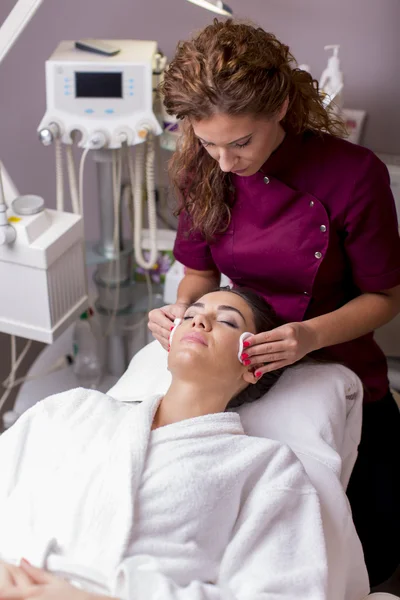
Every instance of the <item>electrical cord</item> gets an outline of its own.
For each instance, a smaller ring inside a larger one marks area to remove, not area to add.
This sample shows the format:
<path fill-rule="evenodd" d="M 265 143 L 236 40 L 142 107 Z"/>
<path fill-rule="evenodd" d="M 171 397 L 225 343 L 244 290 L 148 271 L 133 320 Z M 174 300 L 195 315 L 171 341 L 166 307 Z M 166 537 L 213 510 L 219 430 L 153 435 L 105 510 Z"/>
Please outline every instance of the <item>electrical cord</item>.
<path fill-rule="evenodd" d="M 56 180 L 56 206 L 58 211 L 64 211 L 64 181 L 62 153 L 62 145 L 61 138 L 57 135 L 54 140 L 55 146 L 55 158 Z"/>
<path fill-rule="evenodd" d="M 154 139 L 153 135 L 149 134 L 148 139 L 148 149 L 146 161 L 144 153 L 144 144 L 141 144 L 136 147 L 135 168 L 134 169 L 132 156 L 130 152 L 128 154 L 128 165 L 129 175 L 133 192 L 134 216 L 134 253 L 136 263 L 142 268 L 146 270 L 150 270 L 156 262 L 158 253 L 157 242 L 157 219 L 154 174 L 154 158 L 155 154 Z M 150 238 L 150 255 L 149 260 L 145 261 L 141 245 L 142 239 L 143 217 L 142 205 L 143 203 L 143 172 L 146 165 L 146 180 L 148 212 L 148 223 Z"/>
<path fill-rule="evenodd" d="M 30 340 L 25 346 L 18 359 L 15 362 L 15 354 L 13 358 L 13 367 L 8 377 L 3 381 L 2 385 L 6 388 L 1 400 L 0 401 L 0 412 L 2 408 L 13 388 L 18 387 L 20 384 L 42 378 L 50 374 L 73 364 L 74 360 L 71 355 L 65 355 L 59 359 L 48 369 L 35 375 L 21 377 L 15 380 L 16 371 L 26 354 L 31 344 Z M 5 429 L 11 427 L 18 419 L 20 415 L 14 410 L 10 410 L 3 414 L 3 424 Z"/>
<path fill-rule="evenodd" d="M 0 160 L 0 205 L 7 207 L 5 199 L 5 194 L 3 185 L 2 172 L 2 163 Z"/>
<path fill-rule="evenodd" d="M 80 213 L 83 219 L 83 194 L 84 172 L 84 168 L 87 156 L 91 149 L 90 147 L 86 147 L 83 152 L 80 160 L 79 171 L 79 215 Z"/>
<path fill-rule="evenodd" d="M 90 146 L 85 148 L 80 159 L 79 170 L 79 194 L 78 213 L 82 217 L 83 229 L 85 224 L 84 209 L 84 196 L 83 192 L 84 176 L 84 168 L 86 160 L 88 154 L 92 148 Z M 84 283 L 85 287 L 85 293 L 88 299 L 89 306 L 93 305 L 92 304 L 89 289 L 87 271 L 87 266 L 85 257 L 86 253 L 86 250 L 84 238 L 82 240 L 82 250 L 84 259 L 85 271 Z"/>
<path fill-rule="evenodd" d="M 72 209 L 75 214 L 80 214 L 80 208 L 79 191 L 77 182 L 75 165 L 73 155 L 72 145 L 67 145 L 66 148 L 67 168 Z"/>
<path fill-rule="evenodd" d="M 21 377 L 15 380 L 11 383 L 7 383 L 3 382 L 3 387 L 10 389 L 28 381 L 32 381 L 46 376 L 52 373 L 72 365 L 74 361 L 73 356 L 68 354 L 62 357 L 55 362 L 50 368 L 35 375 Z"/>
<path fill-rule="evenodd" d="M 106 335 L 110 335 L 115 321 L 120 295 L 120 260 L 119 256 L 120 246 L 120 223 L 119 216 L 121 196 L 120 192 L 121 188 L 122 174 L 122 149 L 120 150 L 113 150 L 112 161 L 113 193 L 114 220 L 113 239 L 114 250 L 116 258 L 117 259 L 109 264 L 110 269 L 109 273 L 113 276 L 114 266 L 115 264 L 116 272 L 116 279 L 117 283 L 116 288 L 116 292 L 114 298 L 114 303 L 110 319 L 107 326 Z"/>
<path fill-rule="evenodd" d="M 1 411 L 7 400 L 9 396 L 14 385 L 16 373 L 22 361 L 26 355 L 31 345 L 31 341 L 28 341 L 25 346 L 19 357 L 17 358 L 16 340 L 16 336 L 10 335 L 11 351 L 11 366 L 9 374 L 5 381 L 4 381 L 2 386 L 6 388 L 0 399 L 0 411 Z"/>

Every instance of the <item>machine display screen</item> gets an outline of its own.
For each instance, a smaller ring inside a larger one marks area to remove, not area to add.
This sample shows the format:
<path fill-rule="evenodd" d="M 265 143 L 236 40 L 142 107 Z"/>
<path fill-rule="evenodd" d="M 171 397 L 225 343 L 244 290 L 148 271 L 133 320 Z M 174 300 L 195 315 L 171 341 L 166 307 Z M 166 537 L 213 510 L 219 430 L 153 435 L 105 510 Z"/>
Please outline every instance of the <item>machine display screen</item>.
<path fill-rule="evenodd" d="M 122 98 L 123 94 L 122 83 L 122 73 L 82 72 L 75 72 L 75 82 L 76 98 Z"/>

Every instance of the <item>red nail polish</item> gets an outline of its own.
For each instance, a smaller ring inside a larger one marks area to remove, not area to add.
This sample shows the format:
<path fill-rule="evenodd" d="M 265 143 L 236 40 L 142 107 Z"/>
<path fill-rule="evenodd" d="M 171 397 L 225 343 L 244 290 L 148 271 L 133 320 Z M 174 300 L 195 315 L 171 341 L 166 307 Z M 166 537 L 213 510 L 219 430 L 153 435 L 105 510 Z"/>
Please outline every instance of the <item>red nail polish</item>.
<path fill-rule="evenodd" d="M 244 352 L 241 356 L 242 359 L 246 359 L 249 358 L 249 355 L 245 353 Z"/>
<path fill-rule="evenodd" d="M 243 345 L 246 349 L 247 348 L 251 345 L 250 342 L 246 341 L 243 343 Z"/>
<path fill-rule="evenodd" d="M 251 361 L 249 360 L 245 360 L 243 364 L 246 366 L 250 365 Z"/>
<path fill-rule="evenodd" d="M 257 377 L 258 378 L 262 376 L 262 372 L 258 371 L 255 373 L 256 378 Z"/>
<path fill-rule="evenodd" d="M 170 327 L 170 331 L 171 331 L 175 328 L 174 327 L 175 326 Z"/>

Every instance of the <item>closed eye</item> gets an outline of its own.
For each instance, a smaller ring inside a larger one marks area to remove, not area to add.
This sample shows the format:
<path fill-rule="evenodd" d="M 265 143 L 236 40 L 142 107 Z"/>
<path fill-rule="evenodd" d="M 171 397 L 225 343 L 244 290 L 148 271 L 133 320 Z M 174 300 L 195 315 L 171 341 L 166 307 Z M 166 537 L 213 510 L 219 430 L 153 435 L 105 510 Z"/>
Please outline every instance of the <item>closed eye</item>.
<path fill-rule="evenodd" d="M 238 328 L 237 324 L 232 322 L 226 321 L 218 321 L 225 324 L 231 327 L 236 329 Z"/>
<path fill-rule="evenodd" d="M 228 321 L 222 320 L 219 321 L 219 323 L 222 323 L 227 325 L 232 328 L 238 329 L 238 325 L 236 323 Z M 194 318 L 194 316 L 188 315 L 183 317 L 183 320 L 186 321 Z"/>
<path fill-rule="evenodd" d="M 242 143 L 237 143 L 233 144 L 234 147 L 239 148 L 243 148 L 249 145 L 252 139 L 253 138 L 249 138 L 247 141 L 241 144 Z M 205 148 L 214 146 L 214 144 L 210 142 L 207 142 L 200 140 L 200 142 Z"/>
<path fill-rule="evenodd" d="M 251 141 L 251 137 L 250 139 L 246 141 L 246 142 L 242 144 L 237 143 L 236 142 L 235 147 L 242 148 L 243 148 L 249 145 Z"/>

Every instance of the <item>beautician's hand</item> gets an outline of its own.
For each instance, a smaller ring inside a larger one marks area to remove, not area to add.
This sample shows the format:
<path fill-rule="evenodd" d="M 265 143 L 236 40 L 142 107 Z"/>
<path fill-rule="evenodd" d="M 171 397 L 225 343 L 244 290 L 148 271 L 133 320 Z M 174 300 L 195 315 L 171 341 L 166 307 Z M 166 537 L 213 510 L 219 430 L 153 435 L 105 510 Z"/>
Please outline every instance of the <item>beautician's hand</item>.
<path fill-rule="evenodd" d="M 177 303 L 172 305 L 168 305 L 161 308 L 152 310 L 149 314 L 149 321 L 148 326 L 154 337 L 160 342 L 163 347 L 167 350 L 169 345 L 169 338 L 174 319 L 183 317 L 188 307 L 188 305 L 181 303 Z"/>
<path fill-rule="evenodd" d="M 30 581 L 30 584 L 22 588 L 18 589 L 11 587 L 0 591 L 0 600 L 28 600 L 32 599 L 39 600 L 114 600 L 105 596 L 95 595 L 76 588 L 64 580 L 49 573 L 44 570 L 36 568 L 30 565 L 25 561 L 21 561 L 21 569 Z"/>
<path fill-rule="evenodd" d="M 284 325 L 267 332 L 262 332 L 247 339 L 244 344 L 245 348 L 242 357 L 245 361 L 246 365 L 257 367 L 255 374 L 259 377 L 264 374 L 292 364 L 298 361 L 311 352 L 317 349 L 315 334 L 306 322 L 296 322 Z"/>

